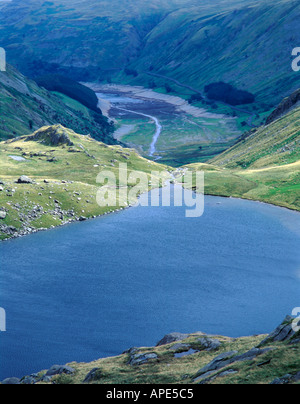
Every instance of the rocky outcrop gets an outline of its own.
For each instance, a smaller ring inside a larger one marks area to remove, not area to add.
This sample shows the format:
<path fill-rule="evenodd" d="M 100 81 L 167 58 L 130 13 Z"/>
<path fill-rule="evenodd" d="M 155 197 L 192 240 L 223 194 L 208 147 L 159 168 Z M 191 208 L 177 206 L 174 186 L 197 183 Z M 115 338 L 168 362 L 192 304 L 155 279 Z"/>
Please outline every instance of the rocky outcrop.
<path fill-rule="evenodd" d="M 206 381 L 204 382 L 210 381 L 210 376 L 219 370 L 232 364 L 236 362 L 240 362 L 245 361 L 252 360 L 261 355 L 271 350 L 271 348 L 262 349 L 254 348 L 244 354 L 238 355 L 238 351 L 232 351 L 224 353 L 218 356 L 206 366 L 199 370 L 194 379 L 194 381 Z"/>
<path fill-rule="evenodd" d="M 49 376 L 51 377 L 57 375 L 63 374 L 67 374 L 69 375 L 74 373 L 75 371 L 74 369 L 68 366 L 64 365 L 53 365 L 47 372 L 45 376 Z"/>
<path fill-rule="evenodd" d="M 45 144 L 49 146 L 59 146 L 61 145 L 72 146 L 75 144 L 70 140 L 69 136 L 70 128 L 68 130 L 61 125 L 56 125 L 50 126 L 43 127 L 32 134 L 34 135 L 24 137 L 24 141 L 34 141 L 39 142 Z"/>
<path fill-rule="evenodd" d="M 289 341 L 294 337 L 295 337 L 297 333 L 293 324 L 294 318 L 290 316 L 287 316 L 284 320 L 272 333 L 268 335 L 266 339 L 263 340 L 259 346 L 262 346 L 267 343 L 272 342 L 280 342 Z"/>
<path fill-rule="evenodd" d="M 299 360 L 298 332 L 291 338 L 288 326 L 291 326 L 293 318 L 288 315 L 284 322 L 266 339 L 270 344 L 264 347 L 257 346 L 258 341 L 262 340 L 264 336 L 256 336 L 240 338 L 235 338 L 207 335 L 200 333 L 188 334 L 174 333 L 166 335 L 162 340 L 163 344 L 157 347 L 143 348 L 131 348 L 124 352 L 121 357 L 110 358 L 108 364 L 101 360 L 86 364 L 57 365 L 52 366 L 49 370 L 23 377 L 22 379 L 14 378 L 5 379 L 1 384 L 26 384 L 49 383 L 53 384 L 68 383 L 98 383 L 103 377 L 106 381 L 119 379 L 119 375 L 110 375 L 111 365 L 118 367 L 123 375 L 123 383 L 128 381 L 126 371 L 130 380 L 140 380 L 141 375 L 145 376 L 145 381 L 154 377 L 153 371 L 155 367 L 155 380 L 164 380 L 166 368 L 168 377 L 172 375 L 172 365 L 174 365 L 174 375 L 180 368 L 180 360 L 185 366 L 188 362 L 191 370 L 188 374 L 177 375 L 173 377 L 174 382 L 181 380 L 191 383 L 206 384 L 221 378 L 230 378 L 222 381 L 228 383 L 250 381 L 248 375 L 251 374 L 255 383 L 278 384 L 292 384 L 300 382 Z M 262 367 L 266 368 L 266 372 L 261 372 Z M 238 373 L 238 378 L 231 377 Z M 213 351 L 220 351 L 218 354 Z M 183 342 L 178 342 L 178 338 Z M 281 367 L 281 357 L 283 362 Z"/>
<path fill-rule="evenodd" d="M 287 374 L 279 378 L 274 379 L 270 384 L 275 385 L 281 385 L 293 383 L 298 382 L 300 381 L 300 370 L 298 373 L 293 375 L 291 374 Z"/>
<path fill-rule="evenodd" d="M 21 184 L 32 184 L 33 182 L 33 180 L 28 177 L 29 176 L 23 175 L 16 181 L 16 183 Z"/>
<path fill-rule="evenodd" d="M 101 369 L 97 368 L 94 368 L 88 373 L 83 382 L 84 383 L 90 383 L 94 381 L 100 380 L 102 376 L 102 374 Z"/>
<path fill-rule="evenodd" d="M 290 110 L 294 108 L 298 105 L 300 104 L 300 89 L 298 89 L 291 95 L 283 100 L 279 105 L 271 114 L 266 120 L 266 125 L 267 125 L 273 122 L 290 111 Z"/>
<path fill-rule="evenodd" d="M 156 346 L 160 346 L 169 344 L 173 342 L 181 341 L 189 337 L 189 335 L 188 334 L 178 333 L 172 333 L 165 335 L 157 344 Z"/>
<path fill-rule="evenodd" d="M 158 355 L 154 353 L 133 353 L 135 354 L 131 354 L 129 359 L 128 364 L 131 366 L 136 366 L 141 365 L 147 363 L 151 360 L 154 360 L 158 358 Z"/>

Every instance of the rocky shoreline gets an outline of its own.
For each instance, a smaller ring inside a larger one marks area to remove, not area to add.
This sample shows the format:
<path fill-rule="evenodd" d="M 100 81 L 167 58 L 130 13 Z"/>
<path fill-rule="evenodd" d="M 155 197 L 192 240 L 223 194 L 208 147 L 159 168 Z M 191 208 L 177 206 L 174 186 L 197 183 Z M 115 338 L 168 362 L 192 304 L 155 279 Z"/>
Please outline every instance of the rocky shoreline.
<path fill-rule="evenodd" d="M 37 203 L 33 205 L 31 209 L 26 214 L 22 212 L 22 206 L 18 203 L 14 203 L 10 202 L 10 207 L 16 211 L 20 219 L 18 219 L 22 226 L 18 228 L 12 225 L 2 224 L 1 222 L 7 218 L 8 214 L 8 210 L 0 206 L 0 232 L 8 237 L 0 241 L 5 241 L 22 237 L 42 231 L 46 231 L 52 229 L 65 226 L 76 222 L 80 222 L 97 218 L 126 209 L 124 206 L 114 210 L 110 210 L 99 215 L 93 215 L 89 216 L 81 215 L 76 215 L 75 209 L 71 208 L 67 210 L 61 208 L 61 205 L 58 199 L 49 195 L 49 198 L 53 199 L 54 207 L 46 210 L 43 206 Z M 62 221 L 61 223 L 47 227 L 43 227 L 35 228 L 30 225 L 31 221 L 40 219 L 44 215 L 49 215 Z M 14 183 L 19 184 L 34 184 L 38 186 L 44 191 L 44 187 L 39 183 L 37 183 L 29 177 L 23 175 Z M 6 190 L 8 196 L 12 197 L 15 191 L 13 187 L 8 187 Z M 74 181 L 65 181 L 63 180 L 55 183 L 62 185 L 67 184 L 74 184 Z M 0 179 L 0 191 L 4 193 L 5 182 Z M 81 192 L 75 192 L 78 200 L 80 200 Z M 45 185 L 50 183 L 46 178 L 43 182 Z"/>
<path fill-rule="evenodd" d="M 270 334 L 266 336 L 260 336 L 260 342 L 245 352 L 239 352 L 239 338 L 230 339 L 232 346 L 237 348 L 222 353 L 225 337 L 210 335 L 199 332 L 193 334 L 173 333 L 165 335 L 154 347 L 146 348 L 131 348 L 124 352 L 117 358 L 121 358 L 129 372 L 133 370 L 147 372 L 147 365 L 158 364 L 162 359 L 162 352 L 168 352 L 169 358 L 169 366 L 172 366 L 171 361 L 172 356 L 174 361 L 187 360 L 194 361 L 197 354 L 201 365 L 201 353 L 209 354 L 211 360 L 205 364 L 190 377 L 185 374 L 186 383 L 201 384 L 206 384 L 232 377 L 239 373 L 238 365 L 248 364 L 251 369 L 259 369 L 271 365 L 273 359 L 283 347 L 297 354 L 295 350 L 299 349 L 300 339 L 300 332 L 295 329 L 295 319 L 288 315 L 281 324 Z M 66 365 L 53 365 L 48 370 L 26 376 L 20 379 L 15 377 L 4 379 L 1 384 L 65 384 L 62 382 L 68 380 L 68 384 L 78 374 L 77 363 Z M 104 381 L 105 368 L 96 365 L 96 361 L 90 364 L 91 369 L 86 373 L 81 374 L 81 383 L 86 384 Z M 268 375 L 272 379 L 267 384 L 291 384 L 300 382 L 300 362 L 297 369 L 292 365 L 293 371 L 283 374 L 279 377 L 272 378 L 272 374 Z M 273 374 L 278 374 L 279 369 L 273 369 Z M 266 383 L 266 380 L 261 380 L 261 383 Z M 259 336 L 255 336 L 256 341 Z"/>

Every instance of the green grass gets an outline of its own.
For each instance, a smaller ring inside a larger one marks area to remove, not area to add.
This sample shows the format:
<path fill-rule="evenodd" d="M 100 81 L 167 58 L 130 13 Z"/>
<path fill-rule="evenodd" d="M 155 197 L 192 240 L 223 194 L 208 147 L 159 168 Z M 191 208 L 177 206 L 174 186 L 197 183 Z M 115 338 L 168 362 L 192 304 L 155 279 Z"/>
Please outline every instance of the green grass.
<path fill-rule="evenodd" d="M 56 147 L 35 141 L 28 141 L 28 136 L 12 141 L 0 142 L 0 161 L 1 179 L 5 184 L 0 194 L 0 209 L 5 210 L 7 215 L 0 225 L 13 226 L 20 230 L 29 227 L 36 230 L 65 224 L 81 216 L 88 218 L 104 214 L 129 205 L 137 201 L 118 199 L 115 206 L 102 207 L 98 205 L 96 198 L 97 192 L 101 184 L 96 183 L 99 172 L 108 170 L 116 175 L 116 187 L 121 185 L 119 177 L 119 165 L 126 162 L 129 174 L 133 171 L 139 171 L 147 174 L 149 182 L 141 192 L 145 192 L 152 188 L 150 183 L 152 172 L 157 172 L 154 177 L 162 174 L 165 179 L 169 178 L 168 167 L 157 164 L 141 157 L 133 149 L 125 149 L 120 146 L 109 146 L 86 136 L 79 135 L 72 131 L 55 125 L 52 130 L 58 133 L 63 130 L 67 133 L 74 146 L 61 145 Z M 27 175 L 36 182 L 33 184 L 16 184 L 17 179 L 22 175 Z M 10 155 L 23 157 L 27 160 L 18 162 L 10 158 Z M 42 211 L 36 217 L 30 218 L 31 213 L 35 211 L 37 206 Z M 0 239 L 10 237 L 0 229 Z M 62 214 L 54 211 L 57 206 Z M 136 184 L 129 184 L 129 189 Z M 40 132 L 47 128 L 42 128 Z"/>
<path fill-rule="evenodd" d="M 74 375 L 55 376 L 51 381 L 58 384 L 81 384 L 89 372 L 94 368 L 98 368 L 98 377 L 89 384 L 179 384 L 188 384 L 192 385 L 198 383 L 195 379 L 199 370 L 209 363 L 220 354 L 231 351 L 236 351 L 240 354 L 244 353 L 257 346 L 266 336 L 254 336 L 231 339 L 223 336 L 212 336 L 222 343 L 217 350 L 209 352 L 204 350 L 198 340 L 201 336 L 196 333 L 188 336 L 182 343 L 186 344 L 191 348 L 200 351 L 191 355 L 175 358 L 174 353 L 187 351 L 190 348 L 171 350 L 175 343 L 157 347 L 143 347 L 139 349 L 139 353 L 155 353 L 158 357 L 143 365 L 133 366 L 128 364 L 130 355 L 125 353 L 119 356 L 96 360 L 90 363 L 79 363 L 73 362 L 69 364 L 75 371 Z M 236 373 L 215 379 L 208 383 L 212 384 L 270 384 L 276 377 L 281 377 L 289 373 L 295 375 L 299 370 L 299 360 L 300 348 L 299 344 L 290 345 L 286 342 L 270 342 L 263 347 L 272 348 L 272 350 L 250 361 L 237 362 L 212 373 L 214 376 L 232 368 Z"/>
<path fill-rule="evenodd" d="M 153 158 L 160 157 L 159 162 L 168 165 L 175 167 L 179 167 L 185 164 L 193 162 L 204 162 L 219 154 L 233 145 L 242 133 L 237 128 L 235 119 L 227 119 L 214 117 L 210 118 L 206 117 L 197 118 L 187 114 L 178 114 L 178 115 L 159 119 L 162 129 L 161 134 L 156 144 L 156 152 Z M 145 119 L 124 119 L 118 118 L 117 128 L 123 125 L 128 125 L 133 126 L 131 132 L 118 139 L 130 147 L 134 147 L 145 157 L 149 157 L 149 151 L 153 136 L 155 132 L 155 124 L 147 118 Z"/>

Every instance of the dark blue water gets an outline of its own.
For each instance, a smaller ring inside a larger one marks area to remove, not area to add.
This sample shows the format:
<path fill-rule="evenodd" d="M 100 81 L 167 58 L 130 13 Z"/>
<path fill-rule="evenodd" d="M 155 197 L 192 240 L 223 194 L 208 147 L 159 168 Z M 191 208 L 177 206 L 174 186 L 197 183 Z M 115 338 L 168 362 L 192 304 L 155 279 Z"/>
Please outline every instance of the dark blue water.
<path fill-rule="evenodd" d="M 185 219 L 185 208 L 154 208 L 138 207 L 90 221 L 36 234 L 0 244 L 1 269 L 0 288 L 0 306 L 7 310 L 7 332 L 0 333 L 0 379 L 12 376 L 21 376 L 47 368 L 54 364 L 64 364 L 71 361 L 90 361 L 102 357 L 118 354 L 132 346 L 151 346 L 167 333 L 175 331 L 184 332 L 202 331 L 235 337 L 270 332 L 295 307 L 300 307 L 300 214 L 260 203 L 230 199 L 206 197 L 204 217 Z"/>

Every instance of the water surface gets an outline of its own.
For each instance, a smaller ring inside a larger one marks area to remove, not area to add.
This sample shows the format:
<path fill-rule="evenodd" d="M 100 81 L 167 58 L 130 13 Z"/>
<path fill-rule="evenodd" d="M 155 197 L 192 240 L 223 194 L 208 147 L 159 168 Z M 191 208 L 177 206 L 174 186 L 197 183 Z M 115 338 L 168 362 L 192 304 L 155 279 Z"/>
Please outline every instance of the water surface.
<path fill-rule="evenodd" d="M 7 310 L 7 332 L 0 334 L 0 379 L 12 376 L 18 377 L 47 368 L 54 364 L 64 364 L 71 361 L 91 361 L 98 358 L 118 354 L 132 346 L 152 346 L 167 333 L 200 331 L 234 337 L 271 332 L 294 307 L 299 307 L 300 275 L 300 214 L 288 210 L 254 202 L 206 196 L 205 213 L 201 218 L 185 218 L 185 208 L 165 207 L 137 207 L 97 219 L 35 234 L 0 244 L 1 269 L 0 286 L 0 306 Z"/>

